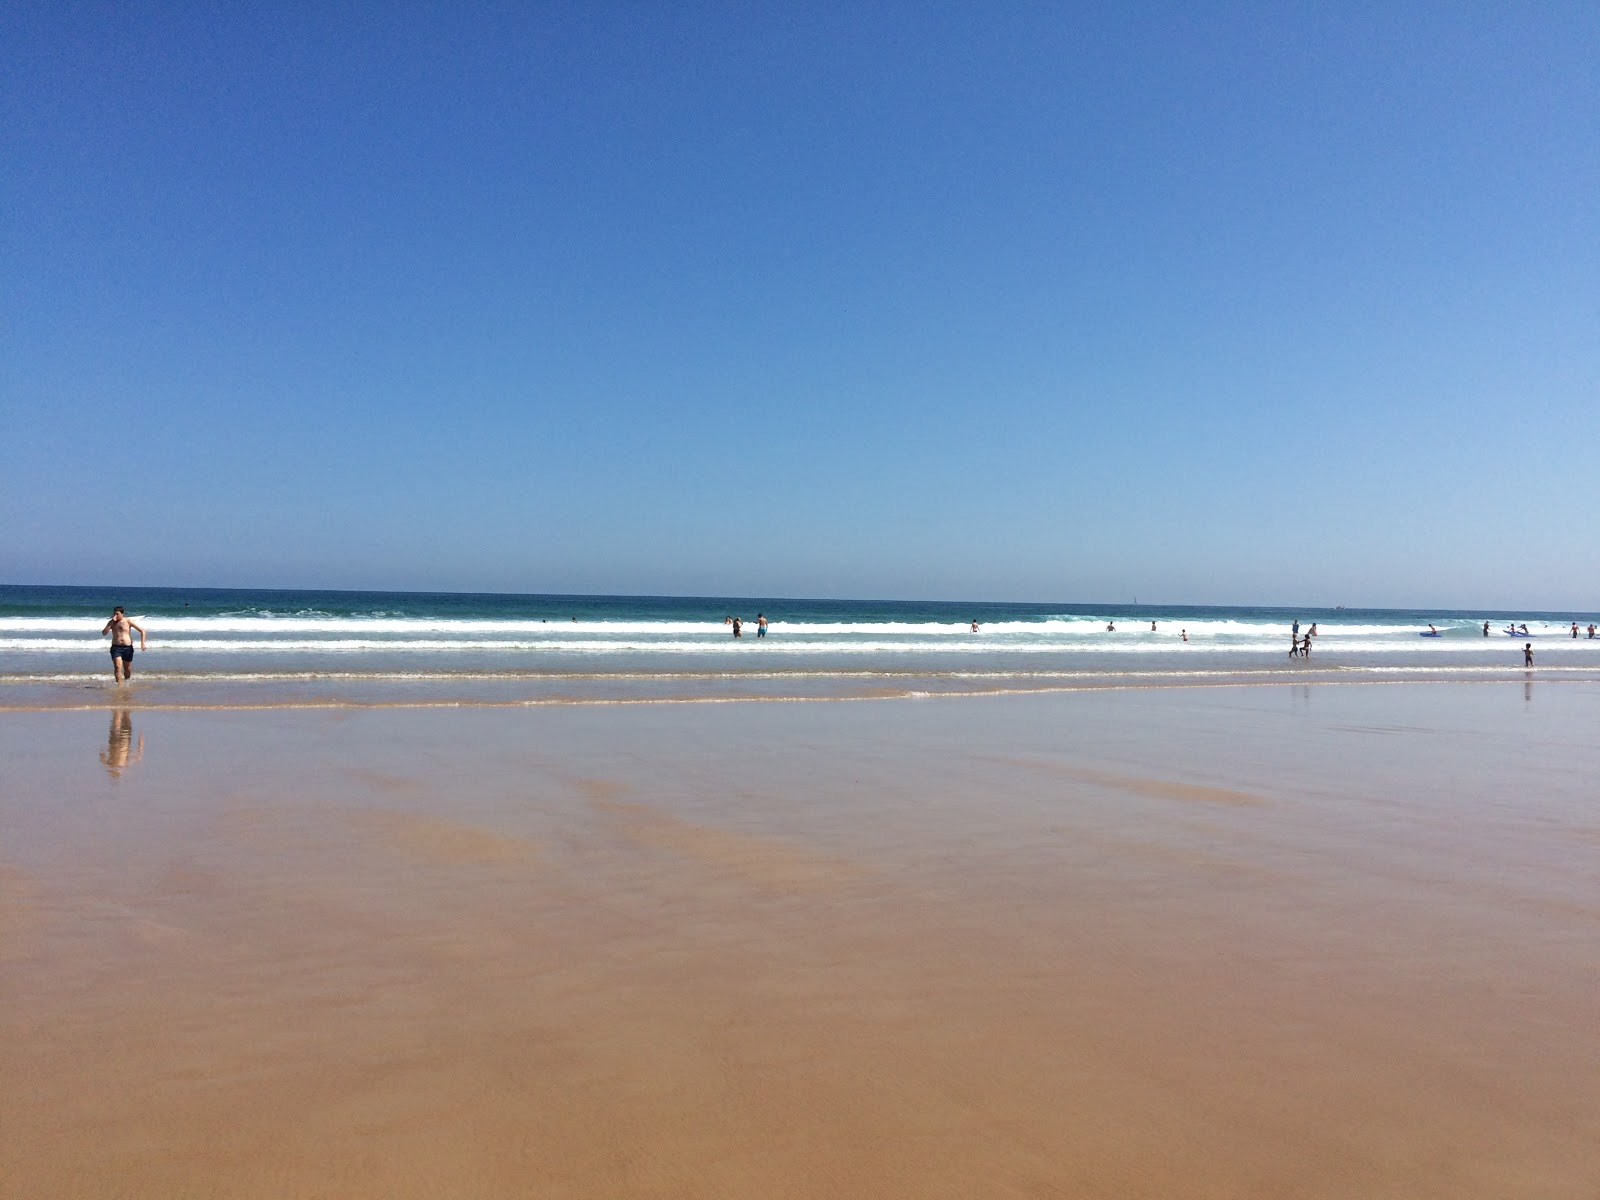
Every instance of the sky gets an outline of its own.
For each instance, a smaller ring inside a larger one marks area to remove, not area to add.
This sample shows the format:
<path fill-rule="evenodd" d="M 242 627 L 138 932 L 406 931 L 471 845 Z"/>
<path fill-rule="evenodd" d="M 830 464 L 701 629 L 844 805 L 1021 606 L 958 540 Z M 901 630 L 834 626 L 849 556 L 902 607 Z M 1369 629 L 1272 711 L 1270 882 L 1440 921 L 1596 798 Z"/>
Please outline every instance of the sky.
<path fill-rule="evenodd" d="M 1581 4 L 343 3 L 68 5 L 12 1 L 0 16 L 0 582 L 590 593 L 1600 609 L 1600 5 Z"/>

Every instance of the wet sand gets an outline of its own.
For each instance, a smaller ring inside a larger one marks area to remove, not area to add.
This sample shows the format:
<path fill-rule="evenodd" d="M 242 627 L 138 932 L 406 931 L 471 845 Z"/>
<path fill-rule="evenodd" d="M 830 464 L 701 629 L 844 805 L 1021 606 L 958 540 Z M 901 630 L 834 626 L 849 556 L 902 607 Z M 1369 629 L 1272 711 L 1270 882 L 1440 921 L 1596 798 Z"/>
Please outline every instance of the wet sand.
<path fill-rule="evenodd" d="M 1540 683 L 1166 689 L 913 701 L 517 709 L 19 712 L 0 722 L 0 1182 L 15 1197 L 817 1197 L 1594 1197 L 1600 1185 L 1600 686 Z"/>

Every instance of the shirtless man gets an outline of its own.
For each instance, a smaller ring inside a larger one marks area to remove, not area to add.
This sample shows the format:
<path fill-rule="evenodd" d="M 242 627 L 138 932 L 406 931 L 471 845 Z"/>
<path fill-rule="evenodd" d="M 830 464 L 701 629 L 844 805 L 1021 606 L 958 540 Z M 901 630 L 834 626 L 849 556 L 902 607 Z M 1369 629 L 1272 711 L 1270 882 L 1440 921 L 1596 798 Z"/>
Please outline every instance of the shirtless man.
<path fill-rule="evenodd" d="M 112 638 L 111 652 L 115 682 L 119 684 L 131 679 L 133 654 L 132 631 L 137 631 L 140 638 L 140 651 L 146 650 L 146 634 L 142 627 L 127 618 L 122 606 L 117 606 L 108 622 L 102 630 L 102 637 L 109 633 Z"/>

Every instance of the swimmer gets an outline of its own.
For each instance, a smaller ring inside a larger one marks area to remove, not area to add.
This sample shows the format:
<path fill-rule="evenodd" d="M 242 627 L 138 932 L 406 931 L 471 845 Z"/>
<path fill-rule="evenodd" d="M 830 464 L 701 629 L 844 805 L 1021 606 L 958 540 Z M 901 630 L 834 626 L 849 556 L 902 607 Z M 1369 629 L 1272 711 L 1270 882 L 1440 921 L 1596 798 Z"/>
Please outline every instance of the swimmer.
<path fill-rule="evenodd" d="M 142 627 L 127 618 L 123 606 L 116 606 L 110 619 L 102 630 L 102 636 L 112 635 L 111 653 L 115 683 L 119 684 L 131 680 L 133 656 L 132 632 L 137 631 L 140 638 L 140 651 L 146 650 L 146 634 Z"/>

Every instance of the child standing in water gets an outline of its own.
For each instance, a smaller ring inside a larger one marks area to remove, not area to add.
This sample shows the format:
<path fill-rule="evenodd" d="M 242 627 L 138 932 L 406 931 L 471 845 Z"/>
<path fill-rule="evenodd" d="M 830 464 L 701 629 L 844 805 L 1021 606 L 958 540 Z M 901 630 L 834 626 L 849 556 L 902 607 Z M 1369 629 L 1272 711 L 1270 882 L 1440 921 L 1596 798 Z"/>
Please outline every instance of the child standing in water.
<path fill-rule="evenodd" d="M 131 680 L 134 649 L 132 643 L 132 633 L 138 632 L 140 641 L 139 650 L 146 650 L 146 634 L 143 628 L 125 616 L 125 609 L 120 605 L 115 607 L 112 616 L 102 630 L 102 636 L 112 635 L 111 654 L 115 682 L 120 684 Z"/>

